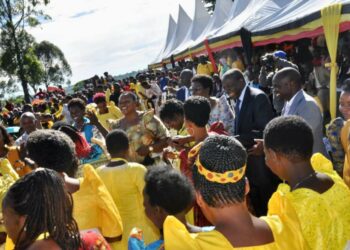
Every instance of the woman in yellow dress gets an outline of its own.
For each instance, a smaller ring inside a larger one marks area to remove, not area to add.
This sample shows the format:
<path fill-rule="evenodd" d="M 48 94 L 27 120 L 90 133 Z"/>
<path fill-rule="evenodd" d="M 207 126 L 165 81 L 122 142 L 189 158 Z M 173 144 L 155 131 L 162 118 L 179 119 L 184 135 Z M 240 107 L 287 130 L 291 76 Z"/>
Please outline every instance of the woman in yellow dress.
<path fill-rule="evenodd" d="M 25 163 L 20 157 L 20 147 L 16 146 L 12 146 L 11 140 L 9 135 L 6 130 L 6 128 L 1 125 L 0 126 L 0 158 L 7 158 L 13 168 L 17 173 L 20 177 L 30 172 L 31 172 L 31 168 L 25 164 Z"/>
<path fill-rule="evenodd" d="M 69 137 L 60 131 L 50 130 L 39 130 L 31 134 L 27 143 L 28 157 L 36 163 L 38 167 L 53 169 L 61 175 L 64 180 L 67 190 L 72 194 L 74 203 L 73 211 L 73 215 L 78 224 L 80 230 L 96 229 L 102 234 L 111 245 L 112 249 L 118 249 L 115 245 L 120 241 L 123 229 L 121 219 L 117 208 L 114 203 L 112 198 L 107 189 L 91 165 L 85 165 L 83 169 L 83 178 L 77 179 L 73 177 L 77 169 L 77 160 L 75 154 L 74 143 Z"/>
<path fill-rule="evenodd" d="M 107 188 L 119 210 L 123 225 L 124 232 L 122 237 L 122 241 L 118 249 L 127 249 L 128 236 L 133 227 L 137 227 L 143 229 L 145 242 L 149 243 L 159 239 L 159 231 L 146 216 L 143 206 L 143 197 L 142 193 L 145 185 L 144 177 L 147 170 L 143 165 L 126 161 L 129 149 L 129 140 L 126 133 L 121 130 L 114 130 L 106 136 L 106 143 L 107 149 L 111 157 L 111 161 L 105 166 L 98 168 L 97 172 Z"/>
<path fill-rule="evenodd" d="M 15 244 L 15 249 L 50 249 L 54 250 L 63 249 L 78 249 L 81 245 L 81 240 L 77 224 L 72 215 L 73 202 L 70 195 L 67 193 L 62 180 L 55 171 L 47 169 L 42 169 L 32 172 L 21 178 L 12 185 L 4 198 L 2 208 L 4 219 L 4 224 L 9 237 Z"/>
<path fill-rule="evenodd" d="M 18 175 L 12 167 L 8 159 L 4 158 L 0 158 L 0 208 L 2 207 L 2 203 L 4 196 L 5 198 L 6 193 L 11 186 L 19 177 Z M 5 243 L 6 237 L 6 233 L 3 222 L 2 209 L 0 212 L 0 250 L 2 244 Z"/>
<path fill-rule="evenodd" d="M 213 227 L 207 227 L 203 228 L 194 226 L 186 220 L 186 212 L 193 206 L 194 200 L 194 189 L 192 184 L 187 177 L 181 174 L 180 172 L 169 165 L 165 165 L 161 167 L 154 167 L 149 169 L 145 177 L 145 182 L 146 182 L 143 194 L 144 200 L 144 208 L 147 216 L 162 233 L 163 229 L 163 225 L 166 218 L 170 215 L 174 216 L 182 223 L 183 223 L 189 232 L 194 233 L 213 230 Z M 160 239 L 147 245 L 143 240 L 143 234 L 142 229 L 134 228 L 129 238 L 128 245 L 128 250 L 156 250 L 163 249 L 164 245 L 163 235 L 161 234 Z"/>
<path fill-rule="evenodd" d="M 280 206 L 281 203 L 289 203 L 295 212 L 300 223 L 303 235 L 311 249 L 344 249 L 350 237 L 350 212 L 349 208 L 350 200 L 350 191 L 343 181 L 333 169 L 332 163 L 320 154 L 316 154 L 312 157 L 313 139 L 312 131 L 310 127 L 302 118 L 295 116 L 289 116 L 273 119 L 266 127 L 264 133 L 264 147 L 266 158 L 266 163 L 270 168 L 278 177 L 286 182 L 280 185 L 269 201 L 269 214 L 283 213 L 286 217 L 291 215 L 283 211 L 276 212 L 276 206 Z"/>
<path fill-rule="evenodd" d="M 222 135 L 214 135 L 206 138 L 200 148 L 193 172 L 193 178 L 196 191 L 196 199 L 207 219 L 215 226 L 215 230 L 193 234 L 189 234 L 184 225 L 173 217 L 168 217 L 165 222 L 164 227 L 164 235 L 165 249 L 169 250 L 176 249 L 208 249 L 212 250 L 237 249 L 305 249 L 304 241 L 298 223 L 285 223 L 282 217 L 272 216 L 258 218 L 252 215 L 248 210 L 246 203 L 246 196 L 249 191 L 249 185 L 245 175 L 247 154 L 243 146 L 234 138 Z"/>
<path fill-rule="evenodd" d="M 93 98 L 93 102 L 97 105 L 96 114 L 97 117 L 100 122 L 105 129 L 109 130 L 110 126 L 109 121 L 112 121 L 120 119 L 123 115 L 120 110 L 117 106 L 115 106 L 114 102 L 107 102 L 106 99 L 106 95 L 103 93 L 96 93 Z"/>

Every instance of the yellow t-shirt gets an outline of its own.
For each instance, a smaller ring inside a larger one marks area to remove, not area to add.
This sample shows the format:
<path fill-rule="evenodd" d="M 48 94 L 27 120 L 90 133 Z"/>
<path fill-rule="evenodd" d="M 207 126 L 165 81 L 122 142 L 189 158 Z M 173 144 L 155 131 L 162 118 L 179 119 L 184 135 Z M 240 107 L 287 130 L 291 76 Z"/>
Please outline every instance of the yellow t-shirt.
<path fill-rule="evenodd" d="M 176 250 L 174 249 L 199 250 L 205 249 L 216 250 L 243 249 L 248 250 L 294 250 L 296 249 L 301 250 L 305 249 L 304 241 L 299 231 L 292 231 L 292 228 L 287 224 L 282 223 L 282 222 L 278 216 L 261 217 L 268 225 L 273 233 L 274 242 L 268 244 L 257 246 L 237 248 L 233 247 L 229 241 L 219 231 L 215 230 L 193 234 L 190 234 L 182 223 L 173 216 L 168 216 L 164 223 L 164 241 L 165 249 Z"/>
<path fill-rule="evenodd" d="M 85 165 L 83 169 L 83 178 L 80 179 L 80 188 L 77 192 L 73 193 L 73 198 L 74 204 L 73 211 L 73 215 L 78 224 L 79 230 L 84 230 L 96 228 L 100 231 L 103 236 L 113 238 L 122 235 L 123 231 L 123 227 L 120 214 L 113 200 L 106 187 L 91 165 Z M 113 249 L 119 249 L 114 246 L 118 243 L 111 244 Z"/>
<path fill-rule="evenodd" d="M 343 181 L 333 169 L 332 163 L 321 154 L 318 153 L 313 155 L 311 162 L 313 168 L 317 171 L 328 175 L 334 181 L 334 185 L 328 190 L 321 194 L 309 189 L 301 188 L 295 190 L 291 192 L 288 184 L 280 184 L 277 190 L 272 196 L 269 202 L 269 215 L 273 207 L 281 203 L 281 197 L 290 203 L 297 215 L 301 227 L 302 233 L 304 237 L 311 249 L 343 249 L 350 238 L 350 212 L 349 208 L 350 200 L 350 191 Z M 281 211 L 284 215 L 288 216 L 288 213 Z"/>
<path fill-rule="evenodd" d="M 199 63 L 197 67 L 197 74 L 199 74 L 211 76 L 212 73 L 214 72 L 212 64 L 209 62 L 206 63 L 208 64 L 203 64 Z"/>
<path fill-rule="evenodd" d="M 110 125 L 109 121 L 114 121 L 120 119 L 123 115 L 119 108 L 118 107 L 114 105 L 114 102 L 110 102 L 111 105 L 107 107 L 108 109 L 108 113 L 104 114 L 100 114 L 98 109 L 96 115 L 98 119 L 102 125 L 105 129 L 110 130 Z"/>
<path fill-rule="evenodd" d="M 121 244 L 118 249 L 127 249 L 127 244 L 129 235 L 134 226 L 143 230 L 145 243 L 148 244 L 160 238 L 159 231 L 147 217 L 144 211 L 143 202 L 144 176 L 146 172 L 146 168 L 142 164 L 127 162 L 126 159 L 124 164 L 116 167 L 109 167 L 103 166 L 98 168 L 97 172 L 107 188 L 119 210 L 122 219 L 124 231 Z"/>

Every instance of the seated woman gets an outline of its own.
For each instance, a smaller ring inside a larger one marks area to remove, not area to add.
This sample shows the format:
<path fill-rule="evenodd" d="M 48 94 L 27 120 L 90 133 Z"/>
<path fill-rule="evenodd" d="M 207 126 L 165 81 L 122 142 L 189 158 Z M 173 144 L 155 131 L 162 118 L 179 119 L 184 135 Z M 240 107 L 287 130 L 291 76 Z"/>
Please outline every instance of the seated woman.
<path fill-rule="evenodd" d="M 32 133 L 28 139 L 27 145 L 28 157 L 35 162 L 38 167 L 48 168 L 56 171 L 61 175 L 68 191 L 72 194 L 74 203 L 73 213 L 74 217 L 78 224 L 80 230 L 96 229 L 110 242 L 113 249 L 115 249 L 113 243 L 120 240 L 122 232 L 122 224 L 118 210 L 114 203 L 112 198 L 107 189 L 91 165 L 85 165 L 83 169 L 83 178 L 77 179 L 73 177 L 77 169 L 77 160 L 75 155 L 74 144 L 70 138 L 62 132 L 53 130 L 41 130 Z"/>
<path fill-rule="evenodd" d="M 248 181 L 245 176 L 247 154 L 243 146 L 234 138 L 222 135 L 214 135 L 205 139 L 200 149 L 193 172 L 193 176 L 196 193 L 196 199 L 207 219 L 215 226 L 215 230 L 190 235 L 184 224 L 175 218 L 170 216 L 165 220 L 164 227 L 164 237 L 165 249 L 184 249 L 188 250 L 197 249 L 208 249 L 212 250 L 227 249 L 305 249 L 302 237 L 298 223 L 284 224 L 280 218 L 276 216 L 263 217 L 258 218 L 249 213 L 246 203 L 246 197 L 249 191 L 249 186 Z"/>
<path fill-rule="evenodd" d="M 25 164 L 24 160 L 21 159 L 21 151 L 20 147 L 16 146 L 13 146 L 11 143 L 10 137 L 6 130 L 6 128 L 1 125 L 0 126 L 0 158 L 7 158 L 13 168 L 17 173 L 20 177 L 30 172 L 31 172 L 31 168 Z"/>
<path fill-rule="evenodd" d="M 213 227 L 201 228 L 193 226 L 186 221 L 185 215 L 193 205 L 194 199 L 194 190 L 192 185 L 186 177 L 170 166 L 165 165 L 160 167 L 152 168 L 148 171 L 145 177 L 145 182 L 146 182 L 143 194 L 144 200 L 144 206 L 145 212 L 148 217 L 161 232 L 163 231 L 163 223 L 168 215 L 172 215 L 174 216 L 185 225 L 189 232 L 194 233 L 213 229 Z M 147 245 L 144 242 L 142 228 L 134 228 L 130 235 L 128 246 L 128 250 L 151 250 L 160 249 L 163 245 L 163 235 L 161 235 L 160 239 Z"/>
<path fill-rule="evenodd" d="M 223 95 L 219 98 L 214 97 L 210 95 L 212 95 L 214 83 L 211 77 L 206 75 L 197 75 L 192 78 L 191 82 L 192 94 L 194 96 L 201 96 L 207 98 L 210 103 L 211 107 L 210 117 L 208 123 L 210 126 L 217 122 L 223 122 L 224 128 L 230 135 L 234 135 L 234 123 L 235 125 L 234 119 L 235 117 L 234 112 L 230 106 L 225 95 Z"/>
<path fill-rule="evenodd" d="M 264 133 L 264 147 L 266 163 L 273 172 L 281 179 L 287 182 L 280 185 L 269 201 L 269 214 L 276 213 L 275 207 L 283 203 L 289 203 L 295 212 L 300 222 L 303 235 L 311 249 L 344 249 L 347 242 L 350 238 L 350 212 L 349 208 L 350 200 L 350 191 L 341 178 L 333 171 L 332 164 L 320 154 L 315 154 L 312 158 L 313 138 L 311 127 L 301 118 L 296 116 L 289 116 L 273 119 L 266 127 Z M 287 216 L 291 215 L 283 211 L 278 212 Z"/>
<path fill-rule="evenodd" d="M 93 102 L 97 105 L 96 114 L 97 117 L 100 122 L 105 129 L 109 130 L 110 126 L 109 123 L 110 119 L 111 121 L 120 119 L 123 115 L 118 107 L 115 106 L 114 102 L 109 102 L 107 106 L 106 95 L 103 93 L 98 93 L 93 96 Z"/>
<path fill-rule="evenodd" d="M 97 172 L 101 179 L 104 183 L 120 213 L 123 224 L 123 229 L 124 231 L 121 244 L 120 244 L 118 249 L 127 249 L 127 242 L 129 234 L 133 227 L 143 228 L 145 240 L 148 243 L 153 241 L 159 238 L 159 231 L 147 218 L 143 208 L 143 199 L 142 194 L 145 184 L 144 177 L 147 170 L 143 165 L 136 163 L 127 161 L 129 148 L 129 140 L 126 133 L 121 130 L 114 130 L 107 135 L 106 140 L 107 148 L 111 158 L 110 162 L 108 164 L 97 169 Z"/>
<path fill-rule="evenodd" d="M 5 226 L 7 230 L 9 238 L 15 243 L 14 249 L 27 249 L 31 250 L 40 249 L 82 249 L 110 249 L 109 245 L 99 234 L 91 232 L 80 234 L 78 228 L 77 224 L 72 215 L 73 203 L 71 196 L 66 190 L 62 179 L 55 171 L 47 169 L 39 169 L 28 174 L 17 181 L 8 191 L 3 201 L 3 211 Z M 99 240 L 93 243 L 91 239 Z"/>
<path fill-rule="evenodd" d="M 130 153 L 128 157 L 129 161 L 140 163 L 147 166 L 154 164 L 156 158 L 160 158 L 160 154 L 167 145 L 167 140 L 169 136 L 169 132 L 164 125 L 154 113 L 153 111 L 149 111 L 143 112 L 137 111 L 138 103 L 137 96 L 131 92 L 123 92 L 119 99 L 119 105 L 124 117 L 110 125 L 112 129 L 119 129 L 123 130 L 127 133 L 130 143 Z"/>

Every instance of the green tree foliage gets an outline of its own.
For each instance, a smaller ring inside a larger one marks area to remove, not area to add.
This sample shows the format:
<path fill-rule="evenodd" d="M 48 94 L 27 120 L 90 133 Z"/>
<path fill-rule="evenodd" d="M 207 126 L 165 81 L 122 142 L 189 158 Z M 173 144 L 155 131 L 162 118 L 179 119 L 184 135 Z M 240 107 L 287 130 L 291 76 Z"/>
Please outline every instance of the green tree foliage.
<path fill-rule="evenodd" d="M 61 84 L 65 81 L 65 77 L 70 76 L 72 73 L 71 68 L 66 59 L 63 52 L 55 45 L 47 41 L 42 41 L 42 42 L 34 46 L 35 53 L 38 58 L 41 62 L 44 70 L 42 82 L 44 83 L 47 89 L 50 83 L 57 85 Z"/>
<path fill-rule="evenodd" d="M 41 20 L 45 20 L 49 19 L 49 16 L 45 15 L 40 8 L 44 5 L 48 4 L 50 0 L 0 0 L 0 29 L 1 33 L 0 52 L 0 60 L 2 68 L 9 76 L 16 77 L 21 83 L 23 90 L 25 102 L 30 102 L 30 97 L 28 87 L 30 81 L 36 80 L 37 76 L 34 77 L 34 68 L 30 67 L 37 64 L 37 60 L 31 55 L 36 55 L 29 50 L 33 45 L 34 40 L 25 30 L 26 27 L 33 27 L 39 25 Z M 39 76 L 41 72 L 37 72 Z M 32 75 L 28 74 L 29 71 Z"/>

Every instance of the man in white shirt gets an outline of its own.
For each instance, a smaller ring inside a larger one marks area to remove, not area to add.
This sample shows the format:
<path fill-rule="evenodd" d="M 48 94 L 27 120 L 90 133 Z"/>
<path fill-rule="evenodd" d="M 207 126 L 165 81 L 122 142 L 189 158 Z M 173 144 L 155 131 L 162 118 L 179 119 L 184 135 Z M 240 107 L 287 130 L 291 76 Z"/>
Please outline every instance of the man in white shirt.
<path fill-rule="evenodd" d="M 162 91 L 161 90 L 157 83 L 152 81 L 150 83 L 146 81 L 142 81 L 144 82 L 141 82 L 142 87 L 145 88 L 145 94 L 148 100 L 148 102 L 152 102 L 155 112 L 158 113 L 161 102 Z"/>
<path fill-rule="evenodd" d="M 298 70 L 290 67 L 286 67 L 277 72 L 273 79 L 273 87 L 276 94 L 278 96 L 284 100 L 285 104 L 281 114 L 283 116 L 292 115 L 296 115 L 302 117 L 311 127 L 313 132 L 314 140 L 313 153 L 319 152 L 328 157 L 323 140 L 323 118 L 320 110 L 316 102 L 313 97 L 304 92 L 302 88 L 303 84 L 301 76 Z"/>
<path fill-rule="evenodd" d="M 36 131 L 36 118 L 34 114 L 30 112 L 26 112 L 22 114 L 20 118 L 20 125 L 24 132 L 15 142 L 15 145 L 18 146 L 25 145 L 28 139 L 30 133 Z"/>

